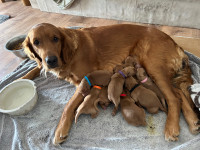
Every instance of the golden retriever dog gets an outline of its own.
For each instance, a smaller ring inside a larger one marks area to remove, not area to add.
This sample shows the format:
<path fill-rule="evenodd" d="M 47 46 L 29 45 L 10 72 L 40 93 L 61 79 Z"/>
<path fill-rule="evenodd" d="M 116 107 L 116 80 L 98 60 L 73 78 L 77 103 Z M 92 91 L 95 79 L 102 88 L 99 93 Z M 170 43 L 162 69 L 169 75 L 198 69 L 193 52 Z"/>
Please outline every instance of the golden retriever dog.
<path fill-rule="evenodd" d="M 188 124 L 189 128 L 192 133 L 199 133 L 200 129 L 200 123 L 196 113 L 194 111 L 194 105 L 191 99 L 187 88 L 193 83 L 187 55 L 185 55 L 183 50 L 166 34 L 154 28 L 128 24 L 121 24 L 98 27 L 84 28 L 78 30 L 56 27 L 54 25 L 43 23 L 34 26 L 29 32 L 23 44 L 25 48 L 25 52 L 29 57 L 37 62 L 38 66 L 35 68 L 22 78 L 26 78 L 31 79 L 39 75 L 40 70 L 43 69 L 46 71 L 53 72 L 57 77 L 73 83 L 77 86 L 85 75 L 96 70 L 106 70 L 111 72 L 115 66 L 120 64 L 129 56 L 136 56 L 141 66 L 145 69 L 147 73 L 159 88 L 165 97 L 168 107 L 168 111 L 164 133 L 167 141 L 177 141 L 180 132 L 179 119 L 181 109 Z M 54 144 L 58 144 L 66 140 L 69 131 L 74 120 L 76 110 L 83 100 L 83 96 L 76 91 L 75 93 L 65 106 L 64 110 L 55 132 Z M 180 89 L 180 94 L 175 94 L 177 93 L 174 89 Z"/>

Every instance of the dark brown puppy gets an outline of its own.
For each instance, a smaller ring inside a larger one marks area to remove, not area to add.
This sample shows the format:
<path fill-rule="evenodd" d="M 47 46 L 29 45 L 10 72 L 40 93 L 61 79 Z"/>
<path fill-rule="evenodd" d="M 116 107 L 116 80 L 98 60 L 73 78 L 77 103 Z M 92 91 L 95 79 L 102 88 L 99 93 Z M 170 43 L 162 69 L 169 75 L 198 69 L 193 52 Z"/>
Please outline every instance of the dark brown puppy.
<path fill-rule="evenodd" d="M 91 86 L 96 85 L 103 86 L 107 86 L 109 84 L 112 74 L 110 72 L 102 70 L 99 70 L 95 71 L 91 73 L 87 74 L 87 76 L 82 79 L 80 84 L 79 85 L 79 91 L 84 97 L 88 95 L 90 91 Z"/>
<path fill-rule="evenodd" d="M 146 108 L 149 113 L 157 113 L 159 109 L 164 111 L 164 109 L 158 98 L 155 93 L 139 84 L 138 83 L 133 77 L 127 77 L 125 81 L 125 87 L 130 91 L 131 95 L 132 98 L 138 103 L 145 108 Z"/>
<path fill-rule="evenodd" d="M 145 116 L 145 112 L 143 108 L 139 107 L 136 105 L 134 100 L 129 96 L 125 94 L 125 95 L 122 96 L 121 94 L 120 99 L 120 106 L 122 114 L 125 120 L 130 124 L 134 126 L 146 126 Z"/>
<path fill-rule="evenodd" d="M 111 80 L 108 86 L 108 99 L 114 103 L 115 107 L 112 113 L 112 115 L 115 115 L 118 109 L 118 106 L 120 102 L 120 95 L 123 91 L 123 87 L 125 79 L 126 78 L 134 75 L 135 74 L 134 67 L 128 66 L 130 67 L 127 67 L 116 73 L 111 77 Z"/>
<path fill-rule="evenodd" d="M 163 107 L 165 112 L 167 112 L 167 108 L 164 96 L 160 90 L 155 84 L 148 76 L 145 70 L 143 69 L 145 68 L 140 68 L 142 67 L 138 68 L 137 67 L 137 71 L 136 74 L 137 78 L 144 87 L 153 91 L 154 93 L 155 91 L 155 93 L 160 100 L 161 103 Z"/>

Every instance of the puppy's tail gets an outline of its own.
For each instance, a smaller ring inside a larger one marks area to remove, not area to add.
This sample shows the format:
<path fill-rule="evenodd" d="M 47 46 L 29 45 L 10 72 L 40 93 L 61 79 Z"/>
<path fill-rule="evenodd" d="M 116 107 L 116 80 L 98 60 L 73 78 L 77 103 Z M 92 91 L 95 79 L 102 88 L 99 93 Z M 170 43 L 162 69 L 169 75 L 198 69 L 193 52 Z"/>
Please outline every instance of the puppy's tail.
<path fill-rule="evenodd" d="M 83 109 L 80 108 L 81 105 L 80 105 L 77 110 L 75 116 L 75 122 L 76 124 L 79 117 L 83 112 Z"/>

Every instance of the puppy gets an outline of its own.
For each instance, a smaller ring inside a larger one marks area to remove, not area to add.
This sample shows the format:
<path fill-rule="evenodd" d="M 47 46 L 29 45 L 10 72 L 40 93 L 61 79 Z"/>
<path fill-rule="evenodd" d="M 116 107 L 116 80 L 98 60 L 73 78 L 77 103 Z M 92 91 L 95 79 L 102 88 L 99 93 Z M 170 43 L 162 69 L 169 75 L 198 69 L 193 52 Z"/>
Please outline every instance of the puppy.
<path fill-rule="evenodd" d="M 101 91 L 101 87 L 99 86 L 93 86 L 93 87 L 90 91 L 90 92 L 84 99 L 84 100 L 77 109 L 75 117 L 75 123 L 77 123 L 78 117 L 82 114 L 90 114 L 92 118 L 93 118 L 97 117 L 99 110 L 97 107 L 97 106 L 99 95 Z"/>
<path fill-rule="evenodd" d="M 109 99 L 108 101 L 108 96 L 107 87 L 93 86 L 91 90 L 90 89 L 90 94 L 85 97 L 84 100 L 78 108 L 76 112 L 75 119 L 75 123 L 77 123 L 78 117 L 82 114 L 90 114 L 92 118 L 93 118 L 97 117 L 99 110 L 97 104 L 98 106 L 98 102 L 102 108 L 105 109 L 107 108 L 110 103 Z"/>
<path fill-rule="evenodd" d="M 135 61 L 136 61 L 134 57 L 130 56 L 129 56 L 125 59 L 124 64 L 126 66 L 131 66 L 135 67 Z"/>
<path fill-rule="evenodd" d="M 144 109 L 140 107 L 139 107 L 136 105 L 134 100 L 129 96 L 125 94 L 121 94 L 120 99 L 120 106 L 122 114 L 125 120 L 130 124 L 134 126 L 146 126 L 145 113 Z"/>
<path fill-rule="evenodd" d="M 95 71 L 91 73 L 87 74 L 87 76 L 86 76 L 82 79 L 78 89 L 79 89 L 79 93 L 81 93 L 84 97 L 88 95 L 90 91 L 91 86 L 96 85 L 103 86 L 107 86 L 109 84 L 112 74 L 110 72 L 102 70 L 99 70 Z"/>
<path fill-rule="evenodd" d="M 139 84 L 138 83 L 133 77 L 127 77 L 125 81 L 125 87 L 130 91 L 131 95 L 132 98 L 138 103 L 142 106 L 147 109 L 148 112 L 153 114 L 157 113 L 159 109 L 164 111 L 165 110 L 159 100 L 155 93 Z"/>
<path fill-rule="evenodd" d="M 138 68 L 137 69 L 137 70 L 136 74 L 137 78 L 142 85 L 146 88 L 152 90 L 157 96 L 160 100 L 161 103 L 163 107 L 165 112 L 167 111 L 166 101 L 165 100 L 164 96 L 160 90 L 155 84 L 148 76 L 145 70 L 143 69 L 145 68 L 140 68 L 142 67 Z"/>
<path fill-rule="evenodd" d="M 111 80 L 108 86 L 108 99 L 114 103 L 115 107 L 113 110 L 112 115 L 114 116 L 116 113 L 118 109 L 118 106 L 120 102 L 120 94 L 121 94 L 123 90 L 123 86 L 124 84 L 125 78 L 132 76 L 135 74 L 134 67 L 128 66 L 130 67 L 127 67 L 116 73 L 111 77 Z"/>

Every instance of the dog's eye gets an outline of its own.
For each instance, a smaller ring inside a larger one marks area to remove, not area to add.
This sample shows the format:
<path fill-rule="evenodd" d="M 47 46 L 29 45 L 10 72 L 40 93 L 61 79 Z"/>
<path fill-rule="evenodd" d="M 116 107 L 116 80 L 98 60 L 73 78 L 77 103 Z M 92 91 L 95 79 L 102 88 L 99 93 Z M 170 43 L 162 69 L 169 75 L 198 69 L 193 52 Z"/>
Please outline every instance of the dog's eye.
<path fill-rule="evenodd" d="M 56 42 L 58 41 L 58 38 L 55 36 L 54 35 L 53 41 Z"/>
<path fill-rule="evenodd" d="M 38 40 L 35 40 L 34 43 L 34 45 L 38 46 L 40 43 Z"/>

